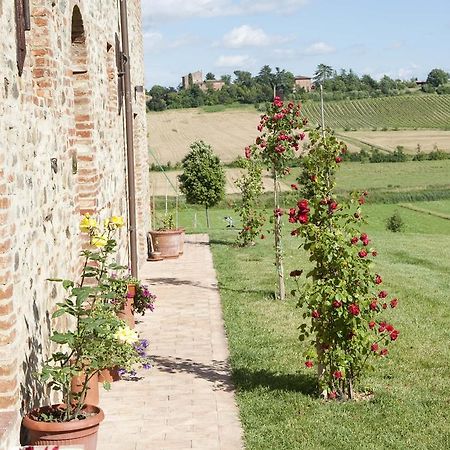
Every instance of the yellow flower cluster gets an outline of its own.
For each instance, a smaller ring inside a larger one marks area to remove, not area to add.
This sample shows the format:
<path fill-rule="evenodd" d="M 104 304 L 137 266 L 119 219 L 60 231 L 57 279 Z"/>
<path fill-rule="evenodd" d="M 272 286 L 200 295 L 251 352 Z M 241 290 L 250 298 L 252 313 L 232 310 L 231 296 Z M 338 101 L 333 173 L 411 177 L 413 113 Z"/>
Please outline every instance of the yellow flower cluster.
<path fill-rule="evenodd" d="M 102 232 L 99 227 L 97 220 L 91 217 L 89 213 L 86 213 L 83 217 L 80 223 L 80 231 L 84 233 L 88 233 L 91 238 L 91 245 L 99 248 L 106 246 L 108 240 L 105 232 Z M 112 216 L 104 221 L 103 225 L 105 230 L 111 230 L 111 231 L 124 226 L 124 219 L 119 216 Z"/>
<path fill-rule="evenodd" d="M 118 329 L 114 336 L 116 339 L 120 341 L 128 344 L 132 344 L 138 341 L 138 333 L 127 326 Z"/>

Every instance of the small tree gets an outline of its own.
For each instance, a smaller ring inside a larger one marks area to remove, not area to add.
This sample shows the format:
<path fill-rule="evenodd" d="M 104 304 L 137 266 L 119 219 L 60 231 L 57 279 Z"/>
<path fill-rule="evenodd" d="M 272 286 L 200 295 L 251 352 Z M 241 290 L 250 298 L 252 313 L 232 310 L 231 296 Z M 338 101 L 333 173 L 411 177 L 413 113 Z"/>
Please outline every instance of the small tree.
<path fill-rule="evenodd" d="M 427 77 L 426 83 L 436 88 L 447 83 L 449 79 L 449 74 L 443 70 L 435 68 L 436 69 L 431 70 Z"/>
<path fill-rule="evenodd" d="M 404 227 L 404 223 L 403 220 L 398 212 L 399 211 L 395 211 L 393 215 L 388 218 L 386 222 L 386 226 L 387 230 L 394 232 L 399 232 L 403 231 Z"/>
<path fill-rule="evenodd" d="M 225 174 L 219 158 L 213 152 L 211 146 L 200 140 L 193 143 L 190 147 L 191 150 L 182 161 L 183 172 L 179 177 L 181 192 L 185 194 L 187 203 L 205 205 L 207 225 L 210 228 L 209 212 L 209 208 L 215 205 L 224 198 L 225 190 Z"/>

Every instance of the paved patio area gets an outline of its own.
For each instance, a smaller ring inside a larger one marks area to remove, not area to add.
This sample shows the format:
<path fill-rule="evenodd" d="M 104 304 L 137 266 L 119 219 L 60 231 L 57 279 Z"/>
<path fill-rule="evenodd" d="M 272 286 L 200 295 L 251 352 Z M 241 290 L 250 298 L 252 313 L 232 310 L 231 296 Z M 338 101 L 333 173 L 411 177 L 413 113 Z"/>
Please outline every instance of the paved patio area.
<path fill-rule="evenodd" d="M 105 420 L 100 428 L 98 450 L 181 450 L 192 448 L 208 450 L 235 450 L 243 448 L 239 418 L 227 363 L 228 352 L 215 273 L 207 235 L 187 235 L 184 253 L 179 259 L 148 263 L 141 269 L 140 278 L 149 282 L 152 291 L 158 295 L 155 312 L 145 315 L 136 327 L 142 337 L 150 340 L 150 353 L 153 357 L 154 367 L 148 371 L 139 371 L 140 381 L 121 381 L 114 383 L 110 392 L 101 392 L 100 405 L 105 411 Z"/>

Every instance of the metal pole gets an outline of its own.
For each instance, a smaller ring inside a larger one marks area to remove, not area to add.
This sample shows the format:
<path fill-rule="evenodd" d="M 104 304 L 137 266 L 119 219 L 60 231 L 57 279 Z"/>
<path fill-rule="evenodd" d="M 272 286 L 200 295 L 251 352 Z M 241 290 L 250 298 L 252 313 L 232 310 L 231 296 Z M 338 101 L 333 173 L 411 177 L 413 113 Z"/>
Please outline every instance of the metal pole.
<path fill-rule="evenodd" d="M 124 75 L 124 100 L 126 128 L 127 161 L 128 183 L 128 198 L 129 220 L 130 255 L 131 275 L 138 278 L 137 252 L 136 223 L 136 207 L 135 198 L 136 194 L 135 185 L 134 145 L 133 138 L 133 117 L 132 106 L 131 83 L 130 62 L 129 39 L 128 35 L 127 0 L 120 0 L 120 16 L 122 44 Z"/>

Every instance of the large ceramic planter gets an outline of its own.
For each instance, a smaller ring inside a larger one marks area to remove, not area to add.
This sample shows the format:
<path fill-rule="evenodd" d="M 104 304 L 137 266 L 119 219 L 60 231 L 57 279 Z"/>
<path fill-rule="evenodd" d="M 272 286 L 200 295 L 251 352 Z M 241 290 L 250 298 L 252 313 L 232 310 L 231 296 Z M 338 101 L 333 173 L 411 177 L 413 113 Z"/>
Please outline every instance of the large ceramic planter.
<path fill-rule="evenodd" d="M 117 316 L 121 319 L 125 321 L 128 326 L 133 329 L 135 327 L 134 308 L 134 298 L 136 294 L 136 285 L 128 285 L 127 297 L 124 302 L 122 308 L 117 312 Z"/>
<path fill-rule="evenodd" d="M 160 252 L 163 258 L 177 258 L 180 253 L 180 245 L 181 235 L 183 231 L 181 228 L 176 230 L 170 230 L 150 231 L 151 241 L 152 239 L 153 248 L 155 252 Z"/>
<path fill-rule="evenodd" d="M 102 383 L 106 382 L 111 383 L 117 381 L 119 381 L 121 378 L 117 367 L 113 367 L 115 368 L 108 368 L 104 369 L 99 372 L 98 381 L 98 382 Z"/>
<path fill-rule="evenodd" d="M 99 403 L 99 389 L 98 384 L 99 380 L 98 371 L 90 378 L 87 386 L 88 388 L 84 402 L 86 404 L 97 406 Z M 72 392 L 78 393 L 81 392 L 82 386 L 85 380 L 85 375 L 81 375 L 72 378 L 71 387 Z"/>
<path fill-rule="evenodd" d="M 49 413 L 53 409 L 61 405 L 54 405 L 52 406 L 45 406 L 33 411 L 23 418 L 22 423 L 23 427 L 28 431 L 28 445 L 34 445 L 51 446 L 51 448 L 58 446 L 84 446 L 84 450 L 96 450 L 98 429 L 100 423 L 104 418 L 104 412 L 99 408 L 92 405 L 86 405 L 85 411 L 94 414 L 83 420 L 79 420 L 68 422 L 40 422 L 34 419 L 40 412 Z"/>

